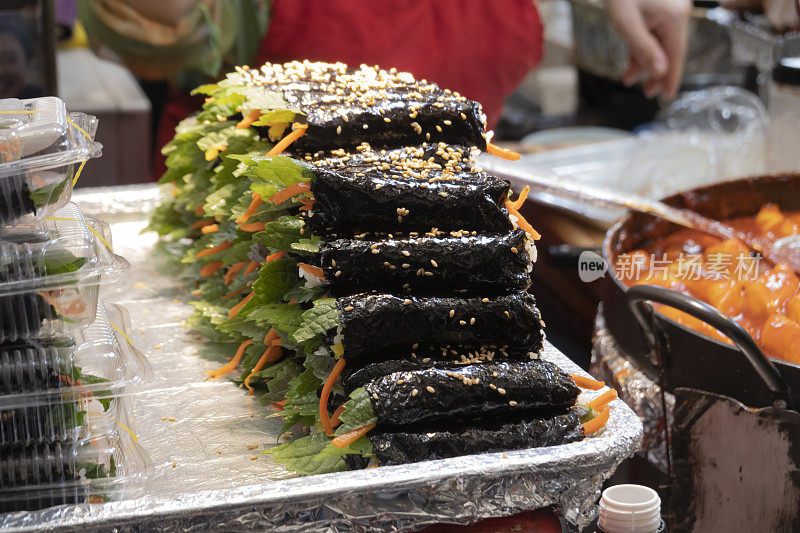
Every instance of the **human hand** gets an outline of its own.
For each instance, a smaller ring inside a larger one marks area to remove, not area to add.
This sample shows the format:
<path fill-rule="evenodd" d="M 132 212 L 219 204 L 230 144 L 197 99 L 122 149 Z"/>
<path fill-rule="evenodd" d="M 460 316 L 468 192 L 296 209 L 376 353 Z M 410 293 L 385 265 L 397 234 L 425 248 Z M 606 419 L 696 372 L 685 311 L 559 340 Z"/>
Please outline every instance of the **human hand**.
<path fill-rule="evenodd" d="M 789 31 L 800 30 L 800 0 L 721 0 L 720 6 L 728 9 L 741 10 L 750 9 L 761 6 L 767 18 L 774 29 L 779 32 L 785 32 Z"/>
<path fill-rule="evenodd" d="M 661 93 L 668 98 L 674 97 L 680 85 L 687 45 L 688 23 L 691 7 L 690 0 L 604 0 L 608 15 L 614 27 L 627 43 L 630 50 L 629 66 L 623 76 L 623 83 L 629 86 L 644 79 L 644 93 L 650 99 Z"/>

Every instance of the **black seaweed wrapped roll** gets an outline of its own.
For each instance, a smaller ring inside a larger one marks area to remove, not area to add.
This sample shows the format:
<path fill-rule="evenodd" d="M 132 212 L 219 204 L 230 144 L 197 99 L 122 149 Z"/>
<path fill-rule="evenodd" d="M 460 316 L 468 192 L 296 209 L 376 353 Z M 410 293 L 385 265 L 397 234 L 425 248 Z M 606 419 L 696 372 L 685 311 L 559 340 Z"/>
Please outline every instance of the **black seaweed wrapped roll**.
<path fill-rule="evenodd" d="M 433 228 L 447 231 L 470 230 L 499 233 L 510 232 L 513 228 L 504 204 L 509 190 L 509 182 L 492 178 L 481 179 L 443 180 L 431 182 L 387 176 L 345 175 L 320 170 L 311 186 L 315 201 L 313 208 L 307 216 L 307 222 L 315 233 L 374 231 L 429 231 Z"/>
<path fill-rule="evenodd" d="M 63 441 L 76 435 L 84 420 L 85 412 L 79 409 L 79 399 L 68 400 L 50 396 L 45 398 L 36 398 L 36 405 L 21 407 L 5 408 L 0 397 L 0 448 L 16 445 L 28 445 L 42 443 L 49 443 Z"/>
<path fill-rule="evenodd" d="M 420 429 L 370 434 L 369 438 L 372 444 L 374 454 L 380 465 L 392 465 L 455 457 L 463 455 L 559 445 L 583 440 L 583 433 L 579 416 L 573 411 L 567 413 L 544 418 L 534 418 L 508 423 L 449 428 L 433 427 L 424 430 Z"/>
<path fill-rule="evenodd" d="M 31 197 L 31 193 L 25 175 L 11 175 L 13 176 L 0 177 L 0 224 L 6 224 L 12 222 L 25 215 L 36 212 L 36 205 Z"/>
<path fill-rule="evenodd" d="M 267 92 L 280 94 L 286 103 L 286 108 L 297 110 L 304 115 L 295 119 L 309 124 L 306 134 L 295 142 L 295 147 L 309 150 L 356 146 L 365 141 L 387 146 L 396 146 L 438 141 L 485 148 L 486 142 L 484 138 L 485 122 L 480 104 L 425 81 L 416 81 L 411 74 L 362 65 L 358 68 L 349 68 L 343 64 L 294 62 L 285 64 L 266 64 L 259 69 L 237 68 L 247 85 L 261 87 Z"/>
<path fill-rule="evenodd" d="M 435 367 L 447 369 L 459 366 L 497 361 L 527 361 L 531 360 L 530 352 L 511 349 L 503 351 L 486 347 L 475 349 L 463 348 L 459 346 L 452 346 L 448 348 L 430 348 L 420 346 L 408 353 L 406 357 L 399 359 L 394 358 L 382 359 L 380 353 L 370 358 L 364 365 L 349 364 L 342 370 L 342 383 L 344 388 L 348 393 L 361 386 L 371 381 L 395 372 L 419 370 Z"/>
<path fill-rule="evenodd" d="M 503 296 L 466 298 L 399 296 L 388 294 L 361 294 L 337 298 L 336 302 L 342 327 L 344 353 L 349 364 L 388 358 L 393 354 L 399 354 L 402 359 L 417 348 L 457 346 L 462 350 L 468 347 L 493 347 L 502 353 L 510 350 L 534 354 L 540 351 L 543 339 L 541 318 L 532 295 L 521 292 Z"/>
<path fill-rule="evenodd" d="M 5 512 L 40 509 L 57 505 L 80 503 L 86 500 L 87 492 L 77 482 L 80 476 L 76 468 L 75 460 L 70 452 L 70 443 L 55 443 L 13 447 L 0 450 L 0 492 L 0 512 Z M 12 499 L 8 495 L 7 489 L 24 489 L 29 491 L 19 492 Z M 47 486 L 46 490 L 35 491 L 37 486 Z"/>
<path fill-rule="evenodd" d="M 495 362 L 447 368 L 432 368 L 410 371 L 399 371 L 371 381 L 365 385 L 379 426 L 390 427 L 439 421 L 470 420 L 479 417 L 490 423 L 525 414 L 561 412 L 573 406 L 580 392 L 572 380 L 554 364 L 546 361 L 535 360 L 526 362 Z"/>
<path fill-rule="evenodd" d="M 420 290 L 434 290 L 438 293 L 461 291 L 465 289 L 492 294 L 525 290 L 530 282 L 529 274 L 535 251 L 524 231 L 518 229 L 506 234 L 498 235 L 463 232 L 429 234 L 420 236 L 397 236 L 381 239 L 374 235 L 364 238 L 346 238 L 322 241 L 319 251 L 319 262 L 324 271 L 327 283 L 334 292 L 340 294 L 359 292 L 374 289 L 395 292 L 409 289 Z"/>
<path fill-rule="evenodd" d="M 40 332 L 44 320 L 51 317 L 51 309 L 49 304 L 37 294 L 33 292 L 21 293 L 4 296 L 0 296 L 0 343 L 34 336 Z"/>
<path fill-rule="evenodd" d="M 60 388 L 64 383 L 62 375 L 72 370 L 71 366 L 65 369 L 57 347 L 51 346 L 45 346 L 33 341 L 20 341 L 0 346 L 0 394 L 12 394 L 41 391 Z"/>

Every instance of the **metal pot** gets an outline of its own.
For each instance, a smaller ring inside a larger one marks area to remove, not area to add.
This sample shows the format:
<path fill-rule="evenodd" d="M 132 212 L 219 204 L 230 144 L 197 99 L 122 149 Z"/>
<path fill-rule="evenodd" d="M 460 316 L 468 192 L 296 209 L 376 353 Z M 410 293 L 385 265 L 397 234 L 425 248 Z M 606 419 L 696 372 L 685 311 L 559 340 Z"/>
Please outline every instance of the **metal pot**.
<path fill-rule="evenodd" d="M 648 377 L 662 382 L 666 390 L 671 391 L 678 387 L 687 387 L 729 396 L 753 407 L 771 406 L 781 402 L 792 404 L 789 389 L 800 391 L 800 365 L 764 357 L 751 340 L 743 339 L 744 330 L 736 323 L 702 302 L 677 292 L 650 286 L 628 287 L 617 277 L 614 267 L 618 255 L 640 248 L 649 240 L 665 236 L 679 229 L 676 225 L 644 214 L 632 213 L 621 219 L 607 232 L 603 245 L 603 253 L 609 266 L 603 293 L 603 308 L 607 327 L 619 346 Z M 782 174 L 746 178 L 703 187 L 680 193 L 664 199 L 667 204 L 690 209 L 708 217 L 720 219 L 755 215 L 765 203 L 775 203 L 784 211 L 800 211 L 800 174 Z M 733 339 L 737 347 L 709 338 L 658 313 L 646 314 L 645 300 L 678 308 L 708 322 Z M 653 348 L 654 343 L 664 347 L 659 356 Z"/>

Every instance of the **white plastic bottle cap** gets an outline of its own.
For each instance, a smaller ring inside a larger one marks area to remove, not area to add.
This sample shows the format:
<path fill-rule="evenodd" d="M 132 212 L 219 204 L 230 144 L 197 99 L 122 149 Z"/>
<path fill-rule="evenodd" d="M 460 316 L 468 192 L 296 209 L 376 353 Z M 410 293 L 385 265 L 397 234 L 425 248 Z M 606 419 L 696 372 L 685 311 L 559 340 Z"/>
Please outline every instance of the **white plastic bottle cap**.
<path fill-rule="evenodd" d="M 610 487 L 603 491 L 600 502 L 600 514 L 598 525 L 605 533 L 656 533 L 661 523 L 660 510 L 661 501 L 658 495 L 654 490 L 644 486 L 631 484 L 623 484 Z"/>

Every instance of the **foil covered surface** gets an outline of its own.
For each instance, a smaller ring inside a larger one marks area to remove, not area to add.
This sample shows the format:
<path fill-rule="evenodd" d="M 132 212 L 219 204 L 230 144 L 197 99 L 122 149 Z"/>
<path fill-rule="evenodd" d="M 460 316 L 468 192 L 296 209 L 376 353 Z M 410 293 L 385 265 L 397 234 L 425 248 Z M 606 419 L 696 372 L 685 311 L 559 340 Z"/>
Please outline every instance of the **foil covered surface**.
<path fill-rule="evenodd" d="M 606 327 L 601 303 L 595 322 L 590 372 L 595 378 L 603 381 L 617 389 L 620 398 L 638 415 L 643 425 L 642 449 L 649 462 L 665 473 L 669 472 L 664 422 L 664 406 L 665 404 L 670 427 L 672 427 L 675 398 L 672 393 L 667 393 L 662 403 L 660 386 L 639 370 L 624 354 L 616 344 L 614 338 Z"/>
<path fill-rule="evenodd" d="M 111 223 L 114 250 L 128 259 L 133 267 L 120 284 L 105 291 L 104 298 L 124 305 L 130 312 L 133 325 L 132 340 L 147 356 L 156 376 L 132 391 L 130 402 L 139 441 L 151 458 L 152 469 L 128 480 L 124 499 L 107 503 L 59 507 L 32 513 L 18 513 L 0 517 L 0 530 L 21 531 L 41 529 L 111 531 L 137 530 L 190 531 L 202 530 L 351 531 L 414 529 L 438 522 L 462 523 L 553 505 L 577 528 L 592 521 L 601 486 L 621 462 L 639 448 L 643 427 L 637 416 L 621 400 L 615 400 L 607 427 L 599 436 L 563 446 L 477 455 L 407 465 L 298 478 L 259 452 L 279 443 L 280 420 L 264 418 L 273 408 L 262 406 L 228 380 L 203 381 L 203 372 L 230 358 L 235 346 L 211 345 L 185 327 L 192 308 L 186 303 L 188 291 L 179 278 L 164 268 L 154 250 L 156 234 L 141 232 L 160 194 L 155 184 L 80 190 L 73 196 L 86 212 Z M 584 372 L 547 342 L 541 357 L 554 362 L 570 373 Z"/>

